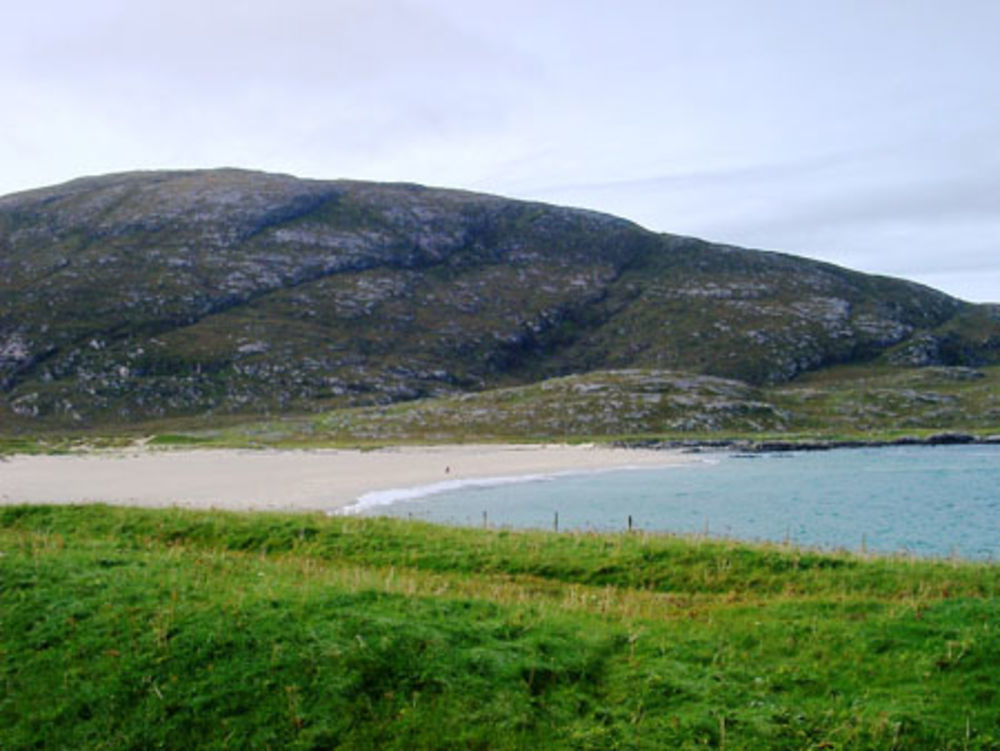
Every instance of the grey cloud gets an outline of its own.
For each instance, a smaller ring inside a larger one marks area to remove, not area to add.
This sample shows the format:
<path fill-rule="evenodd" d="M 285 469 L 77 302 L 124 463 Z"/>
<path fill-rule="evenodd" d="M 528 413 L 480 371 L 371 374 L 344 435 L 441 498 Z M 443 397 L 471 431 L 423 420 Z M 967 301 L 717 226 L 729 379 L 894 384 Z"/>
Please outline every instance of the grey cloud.
<path fill-rule="evenodd" d="M 389 110 L 420 112 L 434 106 L 445 112 L 481 111 L 485 100 L 476 96 L 485 77 L 496 91 L 519 76 L 516 60 L 489 41 L 472 37 L 441 16 L 399 0 L 333 2 L 328 4 L 298 0 L 286 2 L 196 3 L 186 0 L 174 3 L 106 3 L 95 8 L 85 21 L 78 10 L 61 27 L 31 27 L 41 38 L 16 53 L 24 75 L 67 94 L 95 97 L 127 115 L 140 105 L 205 109 L 238 117 L 254 100 L 273 109 L 294 108 L 319 119 L 333 120 L 356 111 L 366 116 Z"/>

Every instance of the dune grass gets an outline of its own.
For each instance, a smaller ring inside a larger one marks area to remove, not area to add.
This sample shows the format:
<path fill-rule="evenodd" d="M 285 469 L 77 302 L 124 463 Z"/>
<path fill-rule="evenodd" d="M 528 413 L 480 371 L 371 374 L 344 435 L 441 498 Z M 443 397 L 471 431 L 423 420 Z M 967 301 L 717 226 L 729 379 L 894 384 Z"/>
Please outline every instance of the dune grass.
<path fill-rule="evenodd" d="M 995 671 L 1000 661 L 1000 567 L 988 564 L 855 556 L 643 534 L 559 534 L 458 529 L 395 520 L 85 507 L 8 507 L 0 512 L 0 748 L 397 748 L 404 749 L 917 748 L 1000 748 L 1000 706 Z"/>

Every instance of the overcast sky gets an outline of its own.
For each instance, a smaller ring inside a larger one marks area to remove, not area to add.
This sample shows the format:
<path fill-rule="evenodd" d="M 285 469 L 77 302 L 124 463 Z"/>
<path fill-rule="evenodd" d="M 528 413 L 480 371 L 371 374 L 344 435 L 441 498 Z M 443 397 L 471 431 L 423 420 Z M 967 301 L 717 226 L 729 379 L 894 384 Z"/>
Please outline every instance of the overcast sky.
<path fill-rule="evenodd" d="M 627 217 L 651 229 L 820 258 L 858 269 L 910 278 L 974 301 L 1000 301 L 1000 0 L 444 0 L 35 0 L 5 4 L 0 30 L 0 195 L 92 174 L 134 169 L 237 166 L 313 177 L 411 181 L 593 208 Z"/>

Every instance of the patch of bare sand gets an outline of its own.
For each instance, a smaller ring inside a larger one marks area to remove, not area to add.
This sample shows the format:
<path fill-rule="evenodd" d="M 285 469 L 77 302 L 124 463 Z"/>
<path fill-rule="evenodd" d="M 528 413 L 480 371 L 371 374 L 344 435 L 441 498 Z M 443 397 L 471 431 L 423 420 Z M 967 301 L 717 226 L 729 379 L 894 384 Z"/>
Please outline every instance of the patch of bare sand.
<path fill-rule="evenodd" d="M 622 449 L 587 445 L 451 445 L 424 447 L 398 447 L 371 451 L 337 450 L 265 451 L 237 450 L 138 450 L 51 456 L 13 456 L 0 463 L 0 504 L 43 503 L 75 504 L 96 502 L 150 507 L 169 506 L 239 510 L 309 510 L 332 511 L 345 508 L 367 493 L 435 484 L 439 482 L 637 467 L 664 467 L 692 461 L 692 457 L 673 450 Z"/>

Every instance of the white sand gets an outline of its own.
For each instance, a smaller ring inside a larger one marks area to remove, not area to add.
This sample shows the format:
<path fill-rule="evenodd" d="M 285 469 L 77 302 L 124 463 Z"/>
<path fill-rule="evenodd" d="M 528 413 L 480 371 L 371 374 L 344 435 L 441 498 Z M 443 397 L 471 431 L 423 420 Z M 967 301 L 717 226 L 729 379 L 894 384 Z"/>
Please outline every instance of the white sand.
<path fill-rule="evenodd" d="M 0 459 L 0 504 L 31 503 L 102 503 L 143 506 L 175 506 L 243 510 L 333 510 L 349 506 L 364 494 L 455 481 L 633 467 L 663 467 L 694 460 L 676 451 L 667 451 L 581 446 L 464 445 L 460 446 L 404 447 L 365 452 L 346 450 L 274 451 L 226 450 L 140 450 L 52 456 L 16 456 Z"/>

